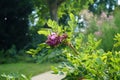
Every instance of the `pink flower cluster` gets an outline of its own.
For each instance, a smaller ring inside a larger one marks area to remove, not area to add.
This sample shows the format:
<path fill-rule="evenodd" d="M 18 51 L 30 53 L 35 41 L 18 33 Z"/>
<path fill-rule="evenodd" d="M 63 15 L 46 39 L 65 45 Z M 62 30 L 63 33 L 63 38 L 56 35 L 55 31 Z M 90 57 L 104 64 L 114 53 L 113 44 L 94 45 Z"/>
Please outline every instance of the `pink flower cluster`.
<path fill-rule="evenodd" d="M 53 47 L 59 44 L 67 38 L 67 34 L 65 34 L 65 33 L 61 35 L 61 36 L 54 32 L 55 33 L 52 33 L 49 35 L 47 40 L 46 41 L 46 42 L 48 45 Z"/>

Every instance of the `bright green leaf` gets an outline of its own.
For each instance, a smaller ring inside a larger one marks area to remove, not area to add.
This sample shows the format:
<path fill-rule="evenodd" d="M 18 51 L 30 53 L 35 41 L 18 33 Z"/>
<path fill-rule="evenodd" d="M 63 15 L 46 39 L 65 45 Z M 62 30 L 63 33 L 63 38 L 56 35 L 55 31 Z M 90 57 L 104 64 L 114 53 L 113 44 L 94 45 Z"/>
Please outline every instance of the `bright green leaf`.
<path fill-rule="evenodd" d="M 42 34 L 46 36 L 48 36 L 50 33 L 50 29 L 42 29 L 38 31 L 38 34 Z"/>

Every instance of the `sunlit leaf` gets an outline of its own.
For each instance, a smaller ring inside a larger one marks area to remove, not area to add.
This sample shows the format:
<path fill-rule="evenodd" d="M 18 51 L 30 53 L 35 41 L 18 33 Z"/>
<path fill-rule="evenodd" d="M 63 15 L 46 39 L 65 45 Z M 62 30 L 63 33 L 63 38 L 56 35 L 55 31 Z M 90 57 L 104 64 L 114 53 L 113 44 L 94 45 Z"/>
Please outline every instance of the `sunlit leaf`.
<path fill-rule="evenodd" d="M 50 29 L 40 29 L 38 32 L 38 34 L 42 34 L 46 36 L 48 36 L 50 33 Z"/>

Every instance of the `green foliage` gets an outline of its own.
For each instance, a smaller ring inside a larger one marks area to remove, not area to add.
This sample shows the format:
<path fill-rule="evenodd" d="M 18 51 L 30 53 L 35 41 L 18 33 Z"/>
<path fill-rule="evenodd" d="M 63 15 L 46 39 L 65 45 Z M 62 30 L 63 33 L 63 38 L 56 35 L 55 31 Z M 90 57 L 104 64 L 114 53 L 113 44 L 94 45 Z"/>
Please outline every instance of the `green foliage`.
<path fill-rule="evenodd" d="M 28 49 L 30 50 L 26 51 L 27 53 L 33 55 L 37 62 L 42 63 L 40 62 L 49 61 L 55 62 L 65 60 L 64 54 L 62 54 L 62 50 L 61 47 L 65 47 L 61 42 L 60 46 L 61 45 L 60 47 L 52 48 L 50 46 L 46 45 L 47 44 L 43 42 L 43 43 L 38 44 L 37 48 L 33 49 Z M 73 14 L 71 12 L 70 17 L 70 21 L 68 21 L 68 26 L 66 26 L 63 30 L 63 26 L 60 26 L 57 24 L 58 23 L 49 19 L 47 23 L 49 27 L 50 25 L 51 29 L 45 29 L 47 28 L 41 29 L 37 32 L 39 33 L 37 34 L 42 34 L 46 36 L 53 32 L 55 32 L 59 34 L 59 35 L 65 33 L 66 31 L 69 33 L 66 33 L 70 36 L 68 37 L 73 37 L 73 36 L 77 23 L 75 20 L 75 18 Z M 73 40 L 69 38 L 68 40 L 72 41 Z"/>
<path fill-rule="evenodd" d="M 52 20 L 50 18 L 47 23 L 48 26 L 52 28 L 49 29 L 45 28 L 41 28 L 38 32 L 38 34 L 42 34 L 46 36 L 50 34 L 51 32 L 55 32 L 60 33 L 62 29 L 62 26 L 60 26 L 57 24 L 58 23 Z"/>
<path fill-rule="evenodd" d="M 114 24 L 115 22 L 115 24 L 118 28 L 119 31 L 120 29 L 119 30 L 120 27 L 120 22 L 119 24 L 120 19 L 118 18 L 120 14 L 120 10 L 119 7 L 115 10 L 114 14 L 115 18 Z"/>
<path fill-rule="evenodd" d="M 17 52 L 15 45 L 14 44 L 11 48 L 5 51 L 6 50 L 1 50 L 0 53 L 0 59 L 1 57 L 0 63 L 15 62 L 15 60 Z M 9 60 L 4 59 L 7 58 Z"/>
<path fill-rule="evenodd" d="M 13 45 L 10 49 L 6 50 L 0 50 L 0 64 L 11 63 L 24 62 L 33 62 L 33 61 L 32 57 L 26 54 L 25 53 L 26 50 L 25 49 L 17 50 L 15 45 Z"/>
<path fill-rule="evenodd" d="M 68 21 L 68 25 L 70 26 L 65 29 L 69 36 L 66 43 L 62 45 L 65 45 L 64 49 L 62 49 L 62 53 L 64 54 L 66 61 L 64 61 L 60 66 L 56 67 L 58 68 L 52 67 L 55 72 L 56 73 L 60 73 L 60 74 L 65 72 L 66 73 L 66 77 L 62 80 L 77 80 L 82 79 L 99 80 L 108 80 L 113 79 L 118 80 L 120 77 L 120 67 L 119 69 L 120 61 L 120 56 L 119 54 L 120 52 L 115 51 L 111 52 L 111 51 L 106 52 L 105 53 L 103 49 L 100 49 L 98 48 L 101 42 L 101 40 L 97 40 L 92 34 L 90 34 L 86 37 L 84 34 L 78 34 L 74 32 L 76 24 L 75 19 L 73 15 L 74 14 L 70 14 L 70 21 Z M 106 31 L 107 34 L 108 30 L 112 29 L 111 30 L 114 36 L 114 32 L 112 31 L 114 28 L 106 27 L 104 32 Z M 55 52 L 55 50 L 53 49 L 54 51 L 52 52 Z M 108 26 L 105 24 L 104 24 L 104 25 Z"/>
<path fill-rule="evenodd" d="M 57 67 L 52 67 L 56 74 L 57 73 L 63 74 L 65 71 L 66 77 L 62 80 L 79 80 L 83 79 L 98 80 L 111 80 L 111 79 L 115 80 L 119 80 L 120 78 L 120 67 L 119 69 L 120 61 L 120 53 L 119 51 L 115 51 L 111 49 L 108 52 L 107 49 L 105 53 L 104 49 L 106 48 L 101 49 L 100 47 L 100 43 L 107 38 L 105 38 L 106 36 L 110 37 L 110 40 L 114 38 L 113 37 L 115 33 L 116 27 L 113 27 L 112 25 L 105 23 L 101 25 L 103 26 L 107 26 L 105 27 L 100 28 L 104 34 L 100 36 L 102 36 L 103 40 L 97 40 L 94 35 L 91 34 L 87 35 L 80 33 L 75 32 L 75 30 L 77 23 L 73 14 L 70 14 L 70 21 L 68 21 L 68 26 L 66 26 L 64 27 L 64 31 L 61 29 L 57 28 L 58 27 L 62 28 L 55 22 L 51 20 L 48 21 L 48 25 L 53 28 L 50 30 L 53 32 L 58 32 L 58 34 L 62 34 L 64 32 L 68 35 L 67 39 L 65 41 L 54 47 L 50 47 L 49 45 L 45 45 L 49 47 L 45 48 L 41 47 L 42 48 L 45 50 L 46 48 L 46 51 L 41 54 L 44 55 L 44 59 L 47 58 L 58 60 L 59 57 L 63 57 L 62 59 L 64 58 L 63 63 L 61 63 L 61 65 Z M 115 35 L 115 40 L 119 41 L 119 35 L 118 33 L 116 37 Z M 34 51 L 35 50 L 31 50 L 32 55 Z M 42 49 L 40 49 L 40 52 L 42 52 Z M 39 58 L 40 59 L 42 59 L 43 56 Z M 106 42 L 105 42 L 105 43 L 109 44 Z"/>
<path fill-rule="evenodd" d="M 114 40 L 113 39 L 115 34 L 117 34 L 119 32 L 117 28 L 115 28 L 115 26 L 110 25 L 109 22 L 107 23 L 103 23 L 102 28 L 102 32 L 103 34 L 101 38 L 102 38 L 102 42 L 100 46 L 102 47 L 100 48 L 102 48 L 106 51 L 112 50 L 113 44 L 114 44 Z M 107 36 L 107 40 L 106 38 Z"/>
<path fill-rule="evenodd" d="M 42 34 L 46 36 L 51 33 L 48 32 L 50 31 L 46 29 L 42 29 L 38 31 L 38 34 Z"/>
<path fill-rule="evenodd" d="M 87 4 L 91 4 L 95 1 L 91 0 L 83 0 L 85 1 L 81 0 L 53 0 L 55 1 L 47 0 L 33 0 L 34 5 L 36 13 L 37 13 L 38 17 L 42 18 L 38 20 L 40 21 L 37 22 L 42 23 L 46 23 L 47 21 L 47 19 L 51 18 L 53 20 L 57 20 L 57 17 L 59 20 L 60 16 L 61 18 L 63 14 L 66 14 L 66 12 L 69 13 L 73 13 L 78 15 L 80 10 L 84 9 L 82 8 L 87 8 L 90 6 Z M 35 19 L 34 18 L 33 19 L 31 14 L 31 20 Z"/>
<path fill-rule="evenodd" d="M 63 51 L 61 47 L 66 47 L 61 45 L 60 47 L 52 48 L 47 45 L 48 44 L 42 43 L 38 45 L 38 47 L 34 49 L 30 49 L 27 51 L 25 52 L 33 56 L 35 62 L 39 63 L 48 62 L 60 62 L 65 60 L 65 57 L 63 53 L 61 52 Z M 53 53 L 53 51 L 54 51 L 54 52 Z"/>
<path fill-rule="evenodd" d="M 64 12 L 71 13 L 72 13 L 76 15 L 77 14 L 78 15 L 81 10 L 85 8 L 88 8 L 90 6 L 87 4 L 91 3 L 92 5 L 93 1 L 94 0 L 83 0 L 85 1 L 81 0 L 67 0 L 62 4 L 61 5 L 58 10 L 58 16 L 60 17 L 64 14 L 66 13 Z"/>
<path fill-rule="evenodd" d="M 38 19 L 40 17 L 39 21 L 38 21 L 40 25 L 41 23 L 45 24 L 45 22 L 46 22 L 48 18 L 50 18 L 48 5 L 46 1 L 47 0 L 32 0 L 35 8 L 35 10 L 34 10 L 36 13 L 35 15 L 31 15 L 31 16 L 31 20 L 34 20 L 34 17 L 33 18 L 32 16 L 34 16 L 37 14 L 38 16 L 37 15 Z"/>
<path fill-rule="evenodd" d="M 37 53 L 42 50 L 45 46 L 44 42 L 43 44 L 42 42 L 41 45 L 40 43 L 36 49 L 28 49 L 30 50 L 25 52 L 32 55 L 38 54 Z"/>
<path fill-rule="evenodd" d="M 30 80 L 31 78 L 31 76 L 28 77 L 23 74 L 17 73 L 13 73 L 5 74 L 6 73 L 0 75 L 5 78 L 7 80 L 17 80 L 15 79 L 24 80 Z"/>
<path fill-rule="evenodd" d="M 38 30 L 43 29 L 42 26 L 43 28 L 42 24 L 39 24 L 35 26 L 31 26 L 29 29 L 29 33 L 28 33 L 30 37 L 30 41 L 29 42 L 25 47 L 25 49 L 34 48 L 38 47 L 37 46 L 37 44 L 44 42 L 45 39 L 46 41 L 46 36 L 42 34 L 39 35 L 38 32 L 39 34 Z M 38 25 L 39 25 L 39 26 L 38 27 Z M 43 32 L 44 32 L 44 31 L 43 30 Z"/>
<path fill-rule="evenodd" d="M 55 32 L 60 33 L 62 29 L 62 26 L 59 26 L 57 22 L 55 21 L 53 21 L 49 19 L 47 23 L 49 27 L 53 28 L 51 30 L 52 32 Z M 50 31 L 50 30 L 49 30 L 49 31 Z"/>
<path fill-rule="evenodd" d="M 90 36 L 89 34 L 87 42 L 84 42 L 80 43 L 79 49 L 78 50 L 76 49 L 77 51 L 80 50 L 79 52 L 80 53 L 76 55 L 68 49 L 67 49 L 65 57 L 66 55 L 67 59 L 67 62 L 64 62 L 59 66 L 57 68 L 53 67 L 53 69 L 55 72 L 56 73 L 64 73 L 62 72 L 66 73 L 66 77 L 62 80 L 77 80 L 82 79 L 99 80 L 108 80 L 112 79 L 116 80 L 120 79 L 120 67 L 119 69 L 120 61 L 120 53 L 119 51 L 111 52 L 109 51 L 105 53 L 102 49 L 97 49 L 98 45 L 99 47 L 100 41 L 96 41 L 91 34 Z M 76 47 L 78 45 L 77 43 Z M 65 52 L 64 50 L 63 52 Z"/>
<path fill-rule="evenodd" d="M 98 27 L 96 23 L 98 23 L 93 19 L 92 18 L 90 24 L 89 22 L 89 27 L 87 29 L 87 34 L 92 33 L 92 34 L 96 32 L 97 30 L 98 32 Z"/>
<path fill-rule="evenodd" d="M 116 47 L 120 46 L 120 34 L 118 34 L 120 33 L 116 34 L 114 39 L 116 42 L 114 45 L 114 47 Z"/>

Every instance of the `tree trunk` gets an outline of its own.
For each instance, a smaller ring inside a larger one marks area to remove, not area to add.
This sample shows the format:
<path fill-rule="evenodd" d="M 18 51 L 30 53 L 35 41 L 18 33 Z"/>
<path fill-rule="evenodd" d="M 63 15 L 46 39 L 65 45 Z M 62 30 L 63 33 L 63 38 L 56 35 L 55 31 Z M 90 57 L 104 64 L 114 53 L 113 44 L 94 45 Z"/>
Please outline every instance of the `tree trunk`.
<path fill-rule="evenodd" d="M 54 20 L 58 22 L 58 18 L 57 13 L 58 9 L 57 0 L 55 0 L 55 2 L 49 5 L 50 15 L 51 19 Z"/>
<path fill-rule="evenodd" d="M 57 21 L 58 23 L 58 17 L 57 13 L 59 5 L 66 0 L 47 0 L 48 5 L 50 13 L 50 15 L 51 19 Z"/>

